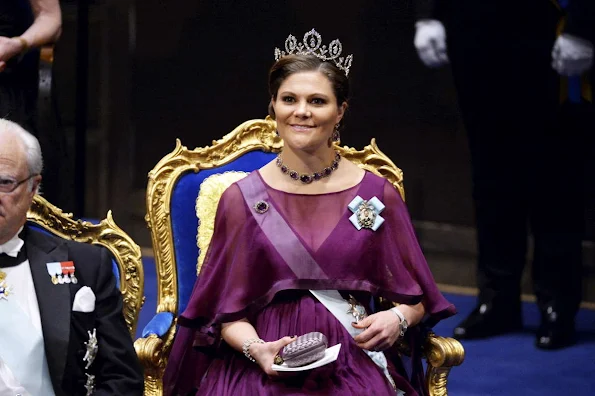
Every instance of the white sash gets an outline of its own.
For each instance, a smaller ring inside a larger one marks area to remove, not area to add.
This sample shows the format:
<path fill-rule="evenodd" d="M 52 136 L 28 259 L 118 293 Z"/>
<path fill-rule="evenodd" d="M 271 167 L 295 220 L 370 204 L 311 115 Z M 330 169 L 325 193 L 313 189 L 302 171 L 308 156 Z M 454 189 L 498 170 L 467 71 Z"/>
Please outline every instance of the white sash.
<path fill-rule="evenodd" d="M 0 358 L 23 388 L 31 395 L 42 395 L 55 396 L 46 360 L 45 349 L 42 335 L 31 322 L 29 318 L 14 300 L 0 300 L 0 316 L 4 322 L 0 328 Z"/>
<path fill-rule="evenodd" d="M 351 306 L 340 294 L 337 290 L 310 290 L 310 293 L 322 303 L 329 311 L 345 328 L 352 337 L 355 337 L 364 331 L 363 329 L 358 329 L 352 326 L 354 318 L 349 312 Z M 382 371 L 393 387 L 395 389 L 398 396 L 405 396 L 404 392 L 397 388 L 392 377 L 388 371 L 388 365 L 386 357 L 383 352 L 363 350 Z"/>

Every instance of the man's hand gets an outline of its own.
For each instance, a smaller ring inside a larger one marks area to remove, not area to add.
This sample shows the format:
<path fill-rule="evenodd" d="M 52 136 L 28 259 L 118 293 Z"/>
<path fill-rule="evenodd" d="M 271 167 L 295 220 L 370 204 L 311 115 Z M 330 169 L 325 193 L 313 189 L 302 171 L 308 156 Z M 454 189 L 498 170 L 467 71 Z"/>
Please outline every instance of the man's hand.
<path fill-rule="evenodd" d="M 354 338 L 357 344 L 363 349 L 374 351 L 382 351 L 390 348 L 399 337 L 400 323 L 400 319 L 393 312 L 387 311 L 382 311 L 369 316 L 357 323 L 351 325 L 356 328 L 365 330 Z"/>
<path fill-rule="evenodd" d="M 21 53 L 24 49 L 23 44 L 19 39 L 0 36 L 0 72 L 4 70 L 7 62 L 15 56 Z"/>
<path fill-rule="evenodd" d="M 594 54 L 593 49 L 593 44 L 588 40 L 568 34 L 562 34 L 557 38 L 552 51 L 552 66 L 560 75 L 567 76 L 572 76 L 579 75 L 588 70 L 592 67 Z"/>
<path fill-rule="evenodd" d="M 416 29 L 414 43 L 419 57 L 424 64 L 429 67 L 438 67 L 448 63 L 449 62 L 447 54 L 446 41 L 446 33 L 443 24 L 437 20 L 424 19 L 415 23 Z"/>

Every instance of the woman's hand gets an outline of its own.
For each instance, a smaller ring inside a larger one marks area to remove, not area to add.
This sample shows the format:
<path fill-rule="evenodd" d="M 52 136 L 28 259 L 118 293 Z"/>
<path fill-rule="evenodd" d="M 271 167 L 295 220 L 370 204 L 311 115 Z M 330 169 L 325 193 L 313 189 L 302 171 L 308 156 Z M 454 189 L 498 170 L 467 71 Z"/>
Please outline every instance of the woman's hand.
<path fill-rule="evenodd" d="M 363 349 L 373 351 L 381 351 L 390 348 L 399 337 L 400 329 L 400 320 L 398 316 L 392 312 L 388 311 L 383 311 L 371 315 L 359 322 L 351 324 L 356 329 L 366 329 L 354 338 L 355 342 Z"/>
<path fill-rule="evenodd" d="M 4 70 L 8 61 L 23 51 L 23 43 L 19 39 L 0 36 L 0 72 Z"/>
<path fill-rule="evenodd" d="M 263 344 L 255 343 L 251 344 L 249 348 L 249 352 L 264 372 L 271 377 L 275 377 L 280 374 L 276 371 L 272 370 L 271 366 L 274 362 L 274 358 L 281 350 L 285 346 L 296 340 L 296 336 L 292 337 L 287 336 L 273 342 L 268 342 Z"/>

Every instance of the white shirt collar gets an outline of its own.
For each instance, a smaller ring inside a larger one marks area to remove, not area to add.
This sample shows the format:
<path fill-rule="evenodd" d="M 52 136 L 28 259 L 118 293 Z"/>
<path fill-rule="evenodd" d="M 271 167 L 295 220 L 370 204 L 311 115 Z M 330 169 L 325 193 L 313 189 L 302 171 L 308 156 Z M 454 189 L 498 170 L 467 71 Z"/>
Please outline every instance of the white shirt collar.
<path fill-rule="evenodd" d="M 0 244 L 0 254 L 5 253 L 12 257 L 16 257 L 24 244 L 24 241 L 18 236 L 23 229 L 23 225 L 12 238 L 4 244 Z"/>

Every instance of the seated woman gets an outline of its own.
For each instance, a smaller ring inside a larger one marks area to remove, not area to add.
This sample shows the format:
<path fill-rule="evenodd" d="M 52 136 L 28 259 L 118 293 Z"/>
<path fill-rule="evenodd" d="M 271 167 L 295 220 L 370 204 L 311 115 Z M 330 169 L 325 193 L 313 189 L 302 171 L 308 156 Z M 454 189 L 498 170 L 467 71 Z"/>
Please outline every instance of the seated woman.
<path fill-rule="evenodd" d="M 425 395 L 420 349 L 423 338 L 422 326 L 429 326 L 455 313 L 455 309 L 439 292 L 416 239 L 405 204 L 394 187 L 384 179 L 361 169 L 335 152 L 333 142 L 338 140 L 341 121 L 348 106 L 349 88 L 348 73 L 352 58 L 339 58 L 340 42 L 332 42 L 327 53 L 320 52 L 320 36 L 312 30 L 304 38 L 304 48 L 291 35 L 286 43 L 287 52 L 275 51 L 277 60 L 269 73 L 270 115 L 277 120 L 278 133 L 284 142 L 284 149 L 277 159 L 230 186 L 224 193 L 218 206 L 213 237 L 188 307 L 179 319 L 179 328 L 164 379 L 165 391 L 168 395 L 290 395 L 305 394 L 330 395 L 390 394 Z M 273 370 L 272 365 L 278 352 L 297 336 L 314 331 L 321 332 L 328 338 L 329 346 L 342 344 L 337 360 L 321 367 L 290 376 Z M 406 338 L 412 347 L 412 356 L 406 363 L 397 355 L 395 343 L 401 337 Z M 379 298 L 401 305 L 388 310 L 380 309 Z"/>

